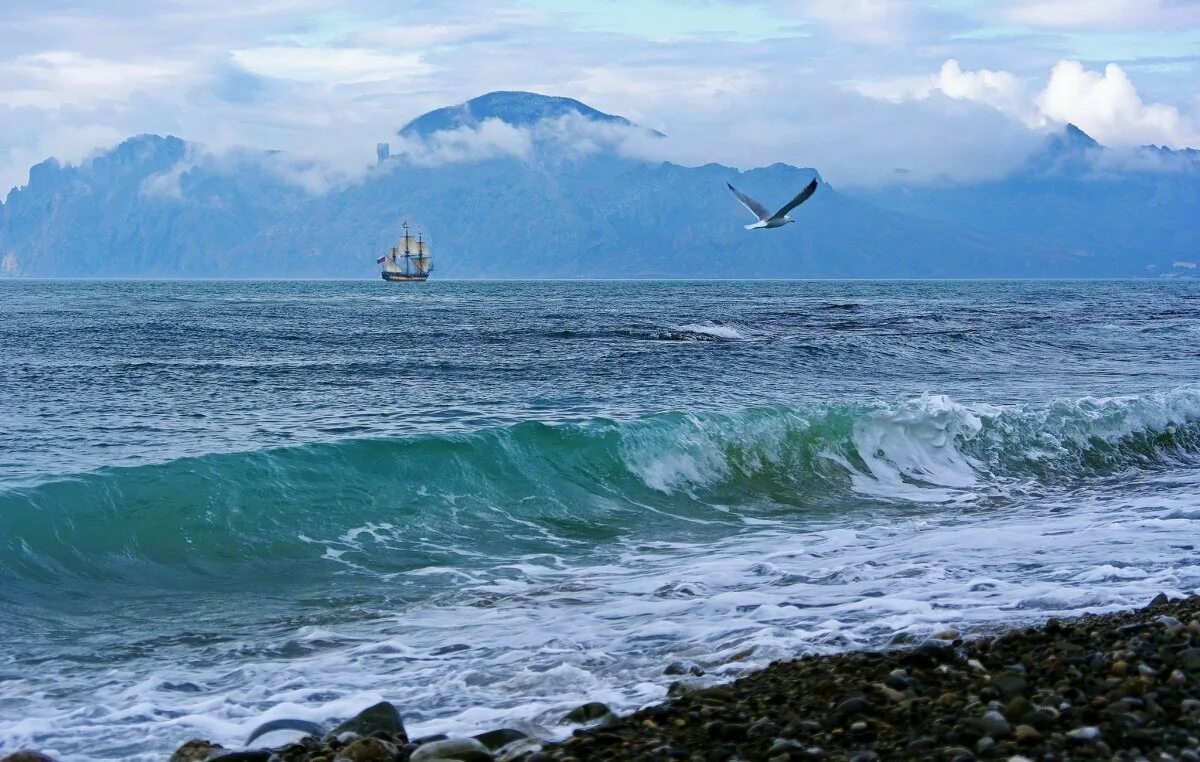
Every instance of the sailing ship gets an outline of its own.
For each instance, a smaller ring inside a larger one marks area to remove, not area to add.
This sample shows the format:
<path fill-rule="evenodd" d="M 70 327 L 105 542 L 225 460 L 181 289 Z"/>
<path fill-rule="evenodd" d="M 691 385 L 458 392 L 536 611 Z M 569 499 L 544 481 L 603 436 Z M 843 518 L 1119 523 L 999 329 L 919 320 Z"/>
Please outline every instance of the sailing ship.
<path fill-rule="evenodd" d="M 416 281 L 421 282 L 426 281 L 433 268 L 428 242 L 424 241 L 423 234 L 419 232 L 416 236 L 410 234 L 408 222 L 403 223 L 404 234 L 398 245 L 391 248 L 388 254 L 376 260 L 383 266 L 382 277 L 385 281 L 402 282 Z"/>

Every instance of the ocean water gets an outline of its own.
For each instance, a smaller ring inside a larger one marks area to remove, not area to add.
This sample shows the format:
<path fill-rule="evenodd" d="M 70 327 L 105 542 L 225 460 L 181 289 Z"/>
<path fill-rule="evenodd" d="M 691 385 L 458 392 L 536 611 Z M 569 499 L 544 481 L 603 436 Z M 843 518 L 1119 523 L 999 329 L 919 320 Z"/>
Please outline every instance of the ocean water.
<path fill-rule="evenodd" d="M 670 661 L 694 660 L 716 681 L 784 656 L 880 645 L 947 626 L 979 628 L 1142 604 L 1160 590 L 1177 595 L 1200 588 L 1200 282 L 432 282 L 419 286 L 364 282 L 0 282 L 0 295 L 0 752 L 33 745 L 70 760 L 161 759 L 191 736 L 237 745 L 259 722 L 283 716 L 330 722 L 382 698 L 401 706 L 412 733 L 462 732 L 533 721 L 560 733 L 557 717 L 587 699 L 627 709 L 664 697 Z"/>

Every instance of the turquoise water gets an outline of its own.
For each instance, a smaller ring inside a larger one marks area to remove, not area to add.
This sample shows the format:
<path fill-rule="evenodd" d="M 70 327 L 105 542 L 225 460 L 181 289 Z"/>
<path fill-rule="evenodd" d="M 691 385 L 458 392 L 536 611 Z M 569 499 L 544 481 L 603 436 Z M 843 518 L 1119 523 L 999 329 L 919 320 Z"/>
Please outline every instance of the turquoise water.
<path fill-rule="evenodd" d="M 0 751 L 34 744 L 70 759 L 156 759 L 193 735 L 235 744 L 259 721 L 285 715 L 325 722 L 383 697 L 399 704 L 417 731 L 463 730 L 521 721 L 548 722 L 584 699 L 631 707 L 663 696 L 672 659 L 698 660 L 715 680 L 782 656 L 887 643 L 895 634 L 1117 607 L 1200 586 L 1193 543 L 1200 514 L 1199 284 L 1188 282 L 432 282 L 419 286 L 364 282 L 0 282 Z"/>

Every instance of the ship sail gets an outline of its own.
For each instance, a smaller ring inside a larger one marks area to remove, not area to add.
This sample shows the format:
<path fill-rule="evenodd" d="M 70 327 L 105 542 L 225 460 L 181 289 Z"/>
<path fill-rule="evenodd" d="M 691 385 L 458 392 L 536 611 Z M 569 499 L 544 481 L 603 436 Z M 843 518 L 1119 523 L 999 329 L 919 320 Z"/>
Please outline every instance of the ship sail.
<path fill-rule="evenodd" d="M 428 243 L 423 240 L 419 240 L 417 246 L 417 256 L 413 258 L 414 265 L 418 273 L 427 275 L 432 268 L 432 262 Z"/>

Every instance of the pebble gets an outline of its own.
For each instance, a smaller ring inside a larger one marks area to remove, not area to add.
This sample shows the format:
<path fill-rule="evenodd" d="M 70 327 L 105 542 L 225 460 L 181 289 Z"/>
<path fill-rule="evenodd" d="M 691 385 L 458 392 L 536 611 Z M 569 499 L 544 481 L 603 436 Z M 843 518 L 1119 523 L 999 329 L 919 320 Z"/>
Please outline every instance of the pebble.
<path fill-rule="evenodd" d="M 530 738 L 522 738 L 496 750 L 495 755 L 496 762 L 517 762 L 532 754 L 541 750 L 544 744 L 540 739 Z"/>
<path fill-rule="evenodd" d="M 1029 744 L 1040 742 L 1043 738 L 1043 734 L 1035 728 L 1029 725 L 1022 724 L 1015 727 L 1014 734 L 1015 739 L 1018 743 Z"/>
<path fill-rule="evenodd" d="M 843 701 L 834 709 L 833 714 L 835 718 L 844 718 L 851 715 L 864 712 L 868 709 L 869 705 L 866 699 L 860 696 L 856 696 Z"/>
<path fill-rule="evenodd" d="M 706 674 L 704 669 L 694 662 L 686 660 L 671 662 L 664 670 L 664 675 L 681 675 L 702 676 Z"/>
<path fill-rule="evenodd" d="M 489 731 L 475 735 L 472 737 L 489 749 L 495 750 L 510 744 L 515 741 L 527 738 L 528 734 L 519 730 L 508 728 L 503 728 L 495 730 Z"/>
<path fill-rule="evenodd" d="M 202 762 L 225 747 L 205 740 L 193 739 L 180 746 L 170 757 L 169 762 Z M 19 760 L 10 759 L 16 755 L 10 755 L 0 762 L 22 762 Z M 33 752 L 18 752 L 28 754 Z"/>
<path fill-rule="evenodd" d="M 1200 648 L 1188 648 L 1181 652 L 1178 657 L 1180 666 L 1189 670 L 1200 670 Z"/>
<path fill-rule="evenodd" d="M 880 686 L 879 687 L 880 692 L 888 699 L 894 702 L 900 702 L 906 700 L 906 694 L 885 684 Z"/>
<path fill-rule="evenodd" d="M 564 716 L 563 721 L 567 723 L 572 723 L 579 724 L 602 718 L 612 713 L 607 705 L 600 702 L 589 702 L 578 707 L 570 711 Z"/>
<path fill-rule="evenodd" d="M 410 762 L 422 762 L 438 758 L 459 760 L 463 762 L 490 762 L 493 758 L 492 754 L 478 741 L 472 738 L 452 738 L 435 742 L 418 747 L 410 756 Z"/>
<path fill-rule="evenodd" d="M 988 735 L 997 738 L 1002 738 L 1008 735 L 1011 731 L 1010 725 L 1007 719 L 1000 712 L 992 710 L 985 713 L 978 722 L 979 727 Z"/>
<path fill-rule="evenodd" d="M 351 743 L 339 751 L 333 762 L 393 762 L 398 753 L 398 749 L 395 745 L 377 738 L 362 738 Z"/>
<path fill-rule="evenodd" d="M 1033 706 L 1024 696 L 1018 696 L 1013 698 L 1004 706 L 1003 711 L 1004 716 L 1010 721 L 1017 721 L 1033 710 Z"/>
<path fill-rule="evenodd" d="M 1098 727 L 1090 726 L 1083 726 L 1070 731 L 1066 734 L 1066 738 L 1080 742 L 1095 742 L 1100 740 L 1101 736 L 1101 732 Z"/>
<path fill-rule="evenodd" d="M 360 737 L 366 737 L 378 732 L 385 733 L 403 743 L 407 742 L 407 736 L 401 715 L 397 708 L 389 702 L 384 701 L 371 706 L 349 719 L 336 726 L 330 731 L 329 736 L 338 737 L 346 733 L 353 733 Z"/>
<path fill-rule="evenodd" d="M 1027 686 L 1027 682 L 1025 678 L 1013 671 L 1009 670 L 994 677 L 990 684 L 997 689 L 1005 696 L 1013 696 L 1024 693 Z"/>
<path fill-rule="evenodd" d="M 887 686 L 896 690 L 904 690 L 908 688 L 910 683 L 907 674 L 904 670 L 896 670 L 889 674 L 884 683 Z"/>

